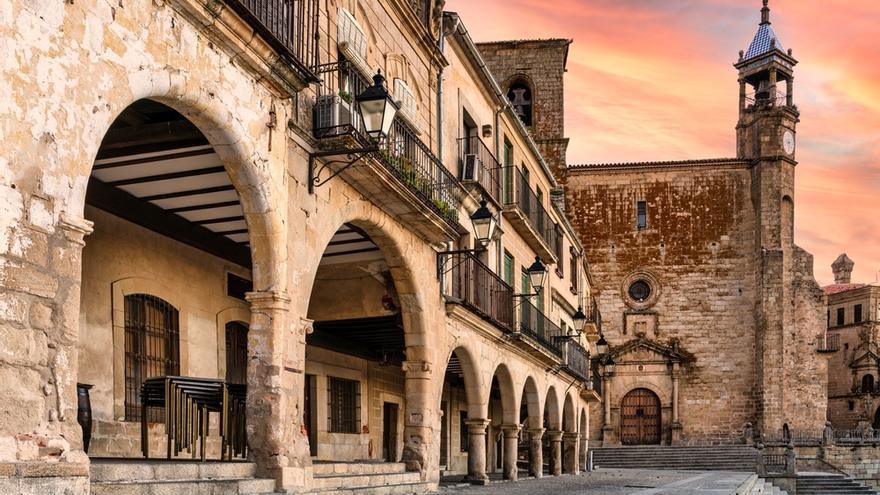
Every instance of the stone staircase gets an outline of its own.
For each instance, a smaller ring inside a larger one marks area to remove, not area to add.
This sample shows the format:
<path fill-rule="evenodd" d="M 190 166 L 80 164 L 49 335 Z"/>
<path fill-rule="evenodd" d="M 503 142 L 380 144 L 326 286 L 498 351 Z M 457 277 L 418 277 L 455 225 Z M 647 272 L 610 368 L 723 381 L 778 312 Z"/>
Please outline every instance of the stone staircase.
<path fill-rule="evenodd" d="M 824 473 L 799 473 L 797 477 L 797 495 L 877 495 L 877 492 L 869 488 L 842 474 Z"/>
<path fill-rule="evenodd" d="M 770 482 L 764 478 L 760 478 L 756 475 L 753 475 L 748 482 L 737 490 L 736 495 L 787 495 L 787 492 L 775 486 Z"/>
<path fill-rule="evenodd" d="M 431 487 L 430 483 L 422 482 L 418 472 L 406 472 L 404 463 L 394 463 L 373 461 L 339 462 L 313 461 L 313 481 L 311 493 L 320 494 L 327 493 L 351 495 L 407 495 L 427 492 Z"/>
<path fill-rule="evenodd" d="M 709 446 L 705 447 L 669 446 L 635 446 L 633 447 L 606 447 L 591 449 L 594 467 L 607 468 L 654 469 L 663 470 L 714 470 L 755 472 L 756 468 L 756 456 L 757 452 L 754 448 L 745 446 Z"/>
<path fill-rule="evenodd" d="M 244 462 L 209 462 L 153 460 L 92 459 L 90 467 L 91 495 L 193 495 L 197 494 L 224 495 L 267 495 L 275 493 L 275 481 L 270 479 L 255 479 L 255 464 Z"/>

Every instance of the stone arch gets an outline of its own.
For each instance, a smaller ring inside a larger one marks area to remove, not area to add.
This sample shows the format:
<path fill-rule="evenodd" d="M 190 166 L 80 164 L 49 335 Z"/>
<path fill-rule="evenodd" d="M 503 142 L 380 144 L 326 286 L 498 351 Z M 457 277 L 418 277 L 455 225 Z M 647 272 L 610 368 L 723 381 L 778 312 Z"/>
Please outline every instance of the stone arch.
<path fill-rule="evenodd" d="M 563 431 L 570 433 L 573 433 L 577 431 L 576 414 L 576 409 L 575 402 L 571 393 L 566 394 L 566 395 L 563 407 L 562 426 Z"/>
<path fill-rule="evenodd" d="M 517 396 L 512 376 L 508 368 L 504 363 L 500 363 L 496 368 L 490 380 L 485 392 L 486 401 L 490 401 L 491 387 L 492 379 L 497 378 L 500 388 L 501 394 L 502 414 L 503 422 L 508 425 L 517 423 L 518 419 L 518 409 L 516 400 Z"/>
<path fill-rule="evenodd" d="M 516 74 L 507 79 L 504 85 L 505 93 L 514 110 L 526 126 L 532 126 L 534 122 L 536 103 L 536 94 L 534 81 L 527 74 Z"/>
<path fill-rule="evenodd" d="M 547 421 L 547 430 L 560 431 L 561 427 L 561 409 L 559 405 L 559 400 L 557 392 L 554 386 L 551 385 L 548 389 L 546 396 L 544 408 L 544 416 Z"/>
<path fill-rule="evenodd" d="M 111 111 L 103 114 L 99 124 L 93 126 L 104 130 L 96 139 L 82 144 L 90 160 L 77 171 L 72 188 L 63 200 L 62 210 L 76 218 L 82 218 L 85 207 L 85 195 L 94 162 L 105 134 L 117 117 L 138 100 L 147 99 L 161 103 L 177 111 L 199 129 L 219 157 L 239 197 L 249 232 L 254 290 L 258 292 L 269 290 L 284 292 L 286 252 L 285 230 L 281 212 L 272 205 L 284 204 L 285 193 L 281 181 L 271 180 L 282 175 L 285 167 L 280 159 L 273 162 L 269 156 L 257 152 L 256 142 L 263 136 L 255 137 L 241 121 L 231 117 L 231 111 L 208 88 L 212 87 L 193 75 L 187 78 L 166 68 L 143 76 L 147 81 L 135 89 L 132 94 L 107 103 Z"/>
<path fill-rule="evenodd" d="M 522 402 L 526 402 L 527 414 L 527 423 L 522 426 L 527 428 L 542 428 L 542 402 L 535 379 L 529 375 L 524 382 L 522 396 Z"/>
<path fill-rule="evenodd" d="M 449 352 L 442 371 L 445 373 L 447 367 L 454 354 L 460 364 L 465 382 L 465 391 L 468 404 L 468 417 L 473 418 L 485 418 L 487 413 L 487 404 L 481 392 L 482 388 L 482 381 L 479 374 L 473 352 L 464 345 L 459 345 Z M 441 399 L 439 394 L 435 403 L 438 409 Z M 438 369 L 438 376 L 442 376 L 443 372 L 441 374 Z"/>

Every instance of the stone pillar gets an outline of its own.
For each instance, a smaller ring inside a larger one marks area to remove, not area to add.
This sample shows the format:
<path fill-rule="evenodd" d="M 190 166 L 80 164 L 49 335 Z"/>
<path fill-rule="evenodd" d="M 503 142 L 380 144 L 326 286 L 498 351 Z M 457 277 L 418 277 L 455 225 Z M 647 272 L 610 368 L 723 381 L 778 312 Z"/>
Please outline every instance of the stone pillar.
<path fill-rule="evenodd" d="M 548 431 L 550 442 L 551 451 L 550 468 L 550 474 L 554 476 L 558 476 L 562 474 L 562 447 L 563 431 Z"/>
<path fill-rule="evenodd" d="M 746 91 L 747 91 L 745 79 L 740 79 L 739 82 L 740 87 L 739 88 L 739 107 L 741 111 L 745 110 L 746 106 Z"/>
<path fill-rule="evenodd" d="M 488 477 L 486 473 L 486 430 L 491 421 L 488 419 L 468 419 L 464 421 L 468 428 L 468 473 L 465 480 L 473 484 L 484 485 L 488 483 Z"/>
<path fill-rule="evenodd" d="M 277 291 L 249 292 L 245 298 L 251 303 L 251 323 L 248 333 L 248 353 L 247 433 L 250 453 L 257 466 L 257 476 L 276 478 L 277 489 L 294 491 L 305 486 L 311 464 L 308 443 L 308 437 L 302 417 L 304 388 L 305 336 L 312 331 L 312 321 L 305 319 L 290 321 L 288 310 L 290 300 L 284 292 Z"/>
<path fill-rule="evenodd" d="M 434 421 L 431 404 L 433 400 L 431 385 L 432 367 L 430 362 L 421 360 L 404 361 L 402 368 L 405 374 L 405 392 L 404 447 L 402 459 L 406 466 L 406 471 L 420 472 L 422 480 L 426 480 L 431 473 L 436 471 L 436 465 L 432 468 L 429 454 L 435 436 L 431 425 L 437 424 L 439 429 L 439 421 Z M 406 351 L 411 354 L 414 349 L 410 348 Z M 439 463 L 439 458 L 434 460 Z"/>
<path fill-rule="evenodd" d="M 579 474 L 579 469 L 578 454 L 579 448 L 580 434 L 576 432 L 566 432 L 563 436 L 563 472 L 570 474 Z"/>
<path fill-rule="evenodd" d="M 793 106 L 794 83 L 794 77 L 790 77 L 787 84 L 787 88 L 786 103 L 789 107 Z"/>
<path fill-rule="evenodd" d="M 614 432 L 614 428 L 612 424 L 611 412 L 610 387 L 610 377 L 606 374 L 602 374 L 602 384 L 603 402 L 604 410 L 602 432 L 603 446 L 614 445 L 616 441 Z"/>
<path fill-rule="evenodd" d="M 776 95 L 777 87 L 777 71 L 774 67 L 769 70 L 769 78 L 768 89 L 770 93 L 770 101 L 772 105 L 776 105 L 776 101 L 777 93 Z"/>
<path fill-rule="evenodd" d="M 679 393 L 680 371 L 680 363 L 673 363 L 672 380 L 672 413 L 671 434 L 670 445 L 680 445 L 682 428 L 679 417 Z"/>
<path fill-rule="evenodd" d="M 529 428 L 525 430 L 529 436 L 529 476 L 537 478 L 541 478 L 543 475 L 542 441 L 545 430 L 544 428 Z"/>
<path fill-rule="evenodd" d="M 519 435 L 521 427 L 518 423 L 513 425 L 502 425 L 503 437 L 503 478 L 506 480 L 518 480 L 518 472 L 517 463 Z"/>

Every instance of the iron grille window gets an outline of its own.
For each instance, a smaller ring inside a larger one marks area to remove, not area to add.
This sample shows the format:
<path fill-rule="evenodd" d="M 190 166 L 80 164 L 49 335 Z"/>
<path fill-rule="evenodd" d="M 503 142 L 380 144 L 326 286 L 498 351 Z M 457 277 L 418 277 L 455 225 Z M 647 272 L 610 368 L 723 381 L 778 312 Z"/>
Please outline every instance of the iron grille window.
<path fill-rule="evenodd" d="M 247 338 L 248 326 L 241 322 L 228 322 L 225 327 L 226 359 L 226 383 L 246 385 L 247 381 Z"/>
<path fill-rule="evenodd" d="M 142 416 L 141 398 L 140 393 L 143 382 L 150 377 L 179 374 L 179 311 L 165 301 L 157 297 L 145 294 L 132 294 L 124 297 L 125 341 L 125 421 L 140 421 Z M 155 423 L 164 421 L 164 410 L 151 408 L 147 412 L 147 421 Z"/>
<path fill-rule="evenodd" d="M 841 326 L 845 324 L 845 308 L 838 308 L 837 311 L 837 326 Z"/>
<path fill-rule="evenodd" d="M 637 229 L 645 229 L 647 226 L 647 205 L 645 201 L 637 201 Z"/>
<path fill-rule="evenodd" d="M 359 433 L 360 427 L 360 383 L 356 381 L 333 377 L 328 377 L 329 432 L 334 433 Z"/>
<path fill-rule="evenodd" d="M 862 321 L 863 317 L 862 311 L 862 305 L 860 304 L 856 304 L 854 308 L 854 322 L 858 323 Z"/>

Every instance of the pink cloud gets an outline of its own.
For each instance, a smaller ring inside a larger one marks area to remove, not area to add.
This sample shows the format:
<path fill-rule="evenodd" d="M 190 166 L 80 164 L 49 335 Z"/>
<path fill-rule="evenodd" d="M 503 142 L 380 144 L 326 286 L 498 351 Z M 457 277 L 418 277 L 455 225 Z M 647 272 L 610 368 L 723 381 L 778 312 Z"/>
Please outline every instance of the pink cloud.
<path fill-rule="evenodd" d="M 734 156 L 737 95 L 736 73 L 732 66 L 740 49 L 746 49 L 759 23 L 760 0 L 666 0 L 657 3 L 640 0 L 556 0 L 549 9 L 545 0 L 448 0 L 446 9 L 458 11 L 475 40 L 560 37 L 573 38 L 566 81 L 566 132 L 571 138 L 569 163 L 725 157 Z M 880 1 L 854 0 L 834 3 L 791 0 L 771 0 L 772 22 L 785 48 L 792 48 L 800 63 L 796 70 L 796 101 L 800 109 L 796 218 L 797 242 L 816 256 L 816 275 L 822 284 L 831 282 L 830 263 L 844 250 L 856 261 L 854 279 L 873 282 L 880 267 L 880 217 L 875 210 L 880 191 L 880 45 L 877 41 L 877 25 L 880 21 Z"/>

